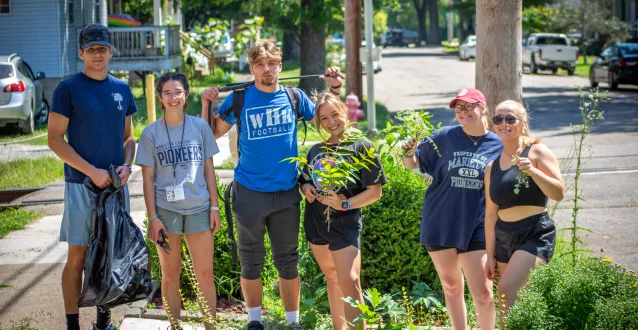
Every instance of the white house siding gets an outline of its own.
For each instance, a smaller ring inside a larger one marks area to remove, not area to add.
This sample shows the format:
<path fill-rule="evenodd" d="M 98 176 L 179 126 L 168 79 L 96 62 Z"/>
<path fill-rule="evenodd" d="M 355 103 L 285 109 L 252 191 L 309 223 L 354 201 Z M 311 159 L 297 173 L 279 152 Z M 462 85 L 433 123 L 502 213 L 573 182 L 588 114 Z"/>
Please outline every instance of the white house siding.
<path fill-rule="evenodd" d="M 82 9 L 82 0 L 58 0 L 60 8 L 58 18 L 59 33 L 60 37 L 61 61 L 61 77 L 66 77 L 71 75 L 77 73 L 78 49 L 78 35 L 77 30 L 82 28 L 86 24 L 88 24 Z M 69 3 L 73 3 L 72 9 L 73 13 L 73 21 L 71 24 L 70 20 Z M 85 8 L 89 1 L 85 1 Z"/>
<path fill-rule="evenodd" d="M 59 28 L 58 1 L 50 0 L 10 0 L 11 10 L 11 15 L 0 15 L 0 54 L 7 55 L 13 53 L 17 53 L 27 61 L 34 72 L 41 71 L 45 73 L 47 77 L 61 77 Z"/>

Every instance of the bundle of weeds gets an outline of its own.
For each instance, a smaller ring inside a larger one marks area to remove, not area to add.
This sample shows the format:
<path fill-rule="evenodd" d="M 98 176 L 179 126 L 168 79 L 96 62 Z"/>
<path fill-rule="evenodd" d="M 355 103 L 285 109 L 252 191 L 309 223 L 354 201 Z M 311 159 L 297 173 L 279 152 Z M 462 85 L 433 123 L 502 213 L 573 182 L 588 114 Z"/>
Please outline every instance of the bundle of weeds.
<path fill-rule="evenodd" d="M 388 122 L 386 128 L 381 132 L 385 133 L 385 143 L 389 148 L 389 152 L 392 157 L 396 159 L 400 159 L 406 156 L 406 151 L 401 148 L 401 143 L 406 140 L 413 138 L 419 143 L 423 141 L 428 137 L 432 136 L 436 130 L 441 128 L 440 122 L 435 126 L 430 121 L 432 117 L 430 113 L 423 110 L 418 111 L 408 110 L 402 110 L 397 112 L 396 118 L 401 122 L 396 126 Z M 439 156 L 441 155 L 435 143 L 430 139 L 427 141 L 432 144 Z"/>

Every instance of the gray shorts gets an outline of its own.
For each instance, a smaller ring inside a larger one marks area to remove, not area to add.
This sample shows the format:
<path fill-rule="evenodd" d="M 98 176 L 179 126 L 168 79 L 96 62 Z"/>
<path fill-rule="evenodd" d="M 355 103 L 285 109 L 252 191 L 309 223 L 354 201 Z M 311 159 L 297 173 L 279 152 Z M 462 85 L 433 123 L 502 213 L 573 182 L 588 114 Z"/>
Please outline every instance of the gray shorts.
<path fill-rule="evenodd" d="M 302 198 L 297 186 L 289 190 L 269 193 L 253 191 L 234 181 L 233 186 L 232 205 L 236 220 L 236 225 L 238 237 L 238 247 L 241 265 L 241 276 L 246 279 L 253 280 L 260 278 L 260 272 L 265 260 L 266 251 L 264 241 L 266 231 L 268 231 L 273 257 L 274 264 L 278 271 L 281 278 L 289 280 L 298 277 L 297 265 L 298 261 L 298 239 L 300 224 L 300 202 Z"/>
<path fill-rule="evenodd" d="M 190 234 L 212 229 L 211 228 L 210 223 L 210 214 L 208 210 L 189 215 L 185 215 L 158 207 L 156 207 L 157 215 L 166 228 L 169 234 Z"/>
<path fill-rule="evenodd" d="M 65 182 L 64 211 L 60 231 L 60 237 L 59 241 L 67 242 L 68 244 L 80 246 L 89 246 L 92 214 L 93 211 L 90 198 L 87 189 L 83 184 L 75 183 Z M 130 207 L 128 187 L 126 184 L 124 188 L 125 204 L 126 208 L 130 213 Z"/>

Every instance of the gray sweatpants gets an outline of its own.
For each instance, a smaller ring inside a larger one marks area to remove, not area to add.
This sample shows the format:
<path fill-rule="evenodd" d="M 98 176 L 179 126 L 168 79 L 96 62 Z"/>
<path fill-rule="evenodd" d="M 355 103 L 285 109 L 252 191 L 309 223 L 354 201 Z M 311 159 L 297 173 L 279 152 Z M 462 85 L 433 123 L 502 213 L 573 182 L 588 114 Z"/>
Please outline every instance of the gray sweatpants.
<path fill-rule="evenodd" d="M 266 251 L 264 241 L 266 231 L 268 231 L 273 257 L 274 264 L 278 271 L 280 277 L 287 280 L 296 278 L 298 274 L 297 266 L 298 262 L 298 239 L 300 224 L 300 202 L 302 198 L 297 186 L 289 190 L 267 193 L 250 190 L 234 180 L 233 187 L 232 209 L 235 215 L 238 238 L 239 253 L 241 265 L 241 276 L 249 280 L 254 280 L 260 278 L 260 272 L 264 263 Z"/>

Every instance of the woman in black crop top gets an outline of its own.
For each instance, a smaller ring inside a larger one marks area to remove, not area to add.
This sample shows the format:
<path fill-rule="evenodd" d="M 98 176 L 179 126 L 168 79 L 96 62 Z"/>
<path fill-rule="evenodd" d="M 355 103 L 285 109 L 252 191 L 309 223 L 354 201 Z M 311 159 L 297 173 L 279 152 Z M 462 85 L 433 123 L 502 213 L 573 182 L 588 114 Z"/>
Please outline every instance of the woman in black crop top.
<path fill-rule="evenodd" d="M 504 296 L 506 308 L 502 312 L 511 307 L 518 297 L 517 292 L 526 284 L 531 270 L 536 266 L 550 261 L 555 247 L 555 224 L 548 216 L 546 210 L 547 197 L 559 202 L 564 197 L 564 186 L 557 159 L 547 146 L 540 144 L 538 139 L 530 138 L 527 112 L 520 103 L 509 100 L 497 105 L 493 119 L 493 130 L 502 141 L 504 147 L 503 152 L 497 159 L 487 165 L 485 172 L 486 205 L 485 218 L 486 247 L 488 258 L 485 274 L 490 278 L 495 279 L 495 267 L 498 266 L 500 277 L 498 288 L 500 297 Z"/>

